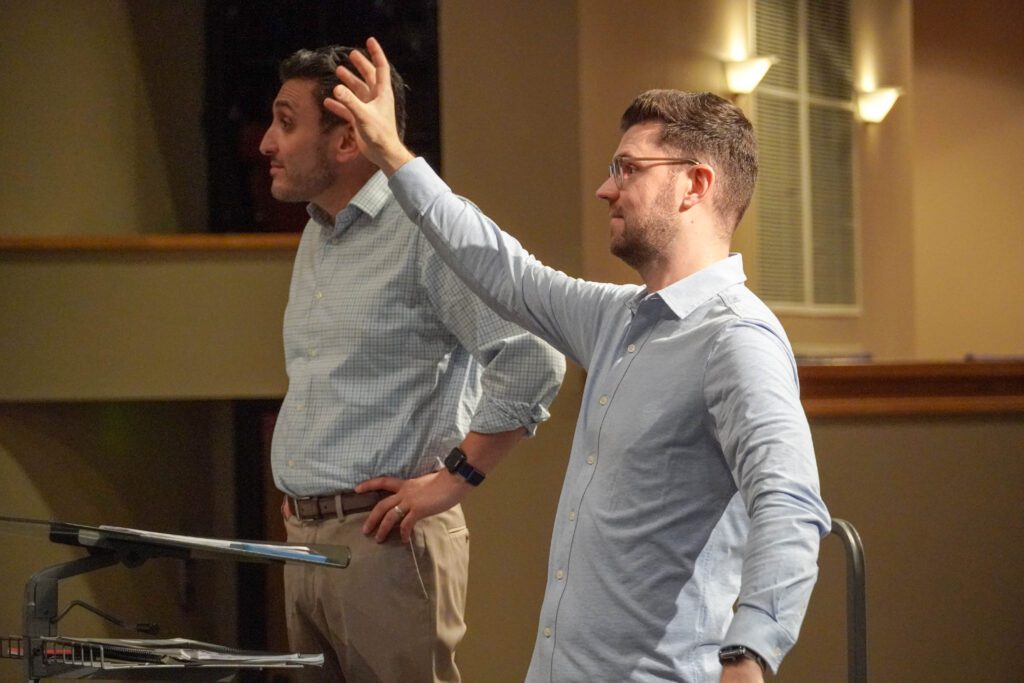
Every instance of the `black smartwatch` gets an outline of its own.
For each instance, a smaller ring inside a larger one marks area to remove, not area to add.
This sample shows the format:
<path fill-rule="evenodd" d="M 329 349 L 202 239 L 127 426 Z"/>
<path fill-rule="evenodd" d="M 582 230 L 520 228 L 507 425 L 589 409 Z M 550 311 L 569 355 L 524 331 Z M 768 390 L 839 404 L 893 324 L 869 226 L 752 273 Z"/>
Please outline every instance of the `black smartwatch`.
<path fill-rule="evenodd" d="M 762 657 L 754 651 L 744 646 L 735 645 L 723 646 L 719 651 L 719 660 L 721 664 L 734 663 L 742 658 L 750 659 L 756 662 L 764 673 L 767 669 L 766 663 Z"/>
<path fill-rule="evenodd" d="M 467 457 L 464 451 L 458 447 L 454 447 L 443 462 L 444 466 L 450 473 L 461 476 L 472 486 L 477 486 L 485 480 L 485 475 L 480 471 L 467 462 Z"/>

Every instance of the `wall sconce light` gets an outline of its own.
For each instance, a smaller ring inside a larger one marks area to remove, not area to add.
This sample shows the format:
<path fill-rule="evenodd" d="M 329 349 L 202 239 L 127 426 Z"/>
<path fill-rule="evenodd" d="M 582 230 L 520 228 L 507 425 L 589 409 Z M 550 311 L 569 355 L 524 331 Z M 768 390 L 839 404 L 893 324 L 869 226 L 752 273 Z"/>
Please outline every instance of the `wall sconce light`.
<path fill-rule="evenodd" d="M 858 116 L 863 122 L 877 123 L 883 120 L 902 93 L 902 89 L 897 87 L 884 87 L 868 92 L 858 93 L 856 102 Z"/>
<path fill-rule="evenodd" d="M 761 81 L 771 66 L 779 60 L 773 56 L 766 56 L 762 57 L 753 57 L 749 59 L 723 62 L 724 66 L 728 91 L 734 95 L 751 93 Z"/>

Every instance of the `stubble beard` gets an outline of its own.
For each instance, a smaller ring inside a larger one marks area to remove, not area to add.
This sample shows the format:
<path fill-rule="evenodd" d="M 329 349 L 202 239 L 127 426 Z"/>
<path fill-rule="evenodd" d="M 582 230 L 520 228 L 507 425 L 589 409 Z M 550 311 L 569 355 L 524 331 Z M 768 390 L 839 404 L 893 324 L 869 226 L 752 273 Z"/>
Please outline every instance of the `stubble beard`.
<path fill-rule="evenodd" d="M 315 153 L 315 163 L 311 169 L 304 171 L 286 171 L 287 184 L 271 183 L 271 195 L 280 202 L 307 202 L 316 197 L 335 182 L 337 176 L 329 164 L 328 149 L 328 142 L 324 141 L 317 146 Z"/>
<path fill-rule="evenodd" d="M 674 223 L 675 214 L 673 184 L 668 183 L 657 196 L 654 203 L 647 212 L 630 221 L 623 218 L 623 228 L 621 234 L 611 242 L 610 249 L 611 253 L 639 272 L 661 257 L 675 238 L 677 229 Z"/>

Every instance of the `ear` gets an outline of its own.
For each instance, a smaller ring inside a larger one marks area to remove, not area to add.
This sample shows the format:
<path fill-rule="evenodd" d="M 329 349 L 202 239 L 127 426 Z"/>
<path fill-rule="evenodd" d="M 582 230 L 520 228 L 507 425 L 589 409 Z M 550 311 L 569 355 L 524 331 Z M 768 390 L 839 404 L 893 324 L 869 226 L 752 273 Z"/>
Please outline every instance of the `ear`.
<path fill-rule="evenodd" d="M 333 152 L 334 160 L 340 163 L 349 162 L 360 155 L 354 127 L 349 123 L 343 122 L 330 131 L 331 140 L 330 147 Z"/>
<path fill-rule="evenodd" d="M 710 200 L 711 191 L 715 184 L 716 178 L 715 171 L 709 166 L 702 164 L 691 168 L 688 174 L 689 186 L 683 197 L 680 208 L 684 211 L 691 209 L 702 202 Z"/>

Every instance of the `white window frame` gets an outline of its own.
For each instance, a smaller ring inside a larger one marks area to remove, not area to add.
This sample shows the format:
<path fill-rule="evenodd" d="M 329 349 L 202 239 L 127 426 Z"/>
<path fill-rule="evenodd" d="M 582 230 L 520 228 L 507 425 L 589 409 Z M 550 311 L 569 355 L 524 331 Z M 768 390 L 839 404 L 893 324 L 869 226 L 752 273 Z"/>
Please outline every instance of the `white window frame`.
<path fill-rule="evenodd" d="M 845 100 L 814 95 L 809 92 L 808 81 L 807 3 L 820 0 L 796 0 L 798 7 L 797 15 L 798 55 L 797 63 L 798 83 L 796 92 L 762 83 L 751 98 L 755 123 L 757 116 L 757 95 L 765 95 L 796 103 L 799 115 L 801 217 L 803 280 L 803 302 L 775 301 L 765 297 L 766 303 L 778 314 L 820 317 L 858 317 L 863 311 L 861 229 L 858 206 L 859 147 L 856 143 L 856 132 L 851 130 L 851 181 L 853 285 L 854 302 L 849 304 L 823 304 L 814 302 L 813 215 L 813 204 L 810 143 L 810 106 L 814 105 L 856 114 L 854 100 Z M 756 0 L 749 2 L 749 27 L 756 28 Z M 756 30 L 751 30 L 748 35 L 750 54 L 755 54 Z M 758 242 L 762 238 L 759 224 L 756 230 Z"/>

